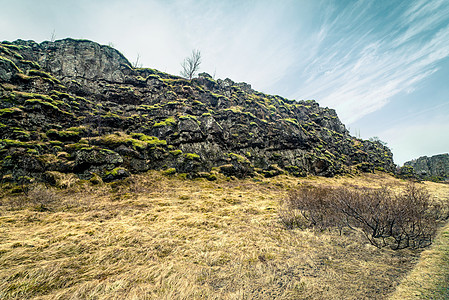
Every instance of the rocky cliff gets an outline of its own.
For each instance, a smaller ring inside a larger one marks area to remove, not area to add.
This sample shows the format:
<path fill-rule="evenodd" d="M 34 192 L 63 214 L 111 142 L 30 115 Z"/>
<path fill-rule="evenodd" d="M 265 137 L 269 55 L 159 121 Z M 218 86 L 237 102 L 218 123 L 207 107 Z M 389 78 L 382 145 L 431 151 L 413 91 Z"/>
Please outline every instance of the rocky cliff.
<path fill-rule="evenodd" d="M 408 171 L 413 172 L 416 176 L 422 179 L 429 180 L 438 181 L 449 180 L 449 154 L 440 154 L 433 156 L 429 157 L 425 156 L 419 158 L 405 163 L 403 168 L 414 168 Z"/>
<path fill-rule="evenodd" d="M 320 107 L 315 101 L 296 101 L 255 91 L 247 84 L 234 82 L 230 79 L 216 80 L 204 72 L 197 78 L 190 80 L 146 68 L 133 68 L 127 59 L 113 48 L 84 40 L 63 39 L 58 41 L 38 43 L 20 40 L 0 43 L 0 174 L 4 180 L 43 180 L 54 181 L 57 176 L 66 173 L 74 173 L 85 179 L 99 176 L 108 181 L 151 169 L 159 169 L 212 179 L 219 173 L 240 178 L 258 173 L 269 177 L 286 172 L 298 176 L 313 175 L 331 176 L 356 170 L 367 171 L 378 170 L 395 171 L 391 151 L 380 143 L 361 140 L 351 136 L 332 109 Z"/>

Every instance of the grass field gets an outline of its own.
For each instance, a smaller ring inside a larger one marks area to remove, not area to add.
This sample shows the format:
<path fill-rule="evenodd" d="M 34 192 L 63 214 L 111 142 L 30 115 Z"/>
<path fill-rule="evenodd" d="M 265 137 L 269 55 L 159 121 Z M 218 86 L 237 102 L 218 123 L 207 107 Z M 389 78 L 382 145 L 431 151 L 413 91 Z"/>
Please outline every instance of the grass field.
<path fill-rule="evenodd" d="M 303 183 L 337 186 L 360 186 L 379 187 L 385 185 L 397 190 L 406 183 L 383 173 L 333 178 L 299 178 L 280 176 L 271 179 L 219 180 L 211 182 L 203 180 L 187 180 L 177 177 L 167 177 L 158 172 L 150 172 L 119 183 L 94 185 L 75 181 L 69 188 L 59 190 L 40 187 L 30 192 L 28 197 L 4 194 L 0 201 L 0 299 L 384 299 L 394 293 L 400 281 L 407 291 L 412 289 L 410 282 L 417 282 L 423 274 L 413 275 L 421 252 L 408 249 L 397 251 L 372 247 L 360 234 L 352 232 L 320 232 L 309 229 L 288 230 L 279 221 L 279 204 L 288 191 Z M 426 186 L 433 196 L 433 200 L 447 205 L 449 201 L 449 185 L 425 182 Z M 434 251 L 440 246 L 436 244 L 422 254 Z M 447 237 L 447 230 L 441 234 Z"/>

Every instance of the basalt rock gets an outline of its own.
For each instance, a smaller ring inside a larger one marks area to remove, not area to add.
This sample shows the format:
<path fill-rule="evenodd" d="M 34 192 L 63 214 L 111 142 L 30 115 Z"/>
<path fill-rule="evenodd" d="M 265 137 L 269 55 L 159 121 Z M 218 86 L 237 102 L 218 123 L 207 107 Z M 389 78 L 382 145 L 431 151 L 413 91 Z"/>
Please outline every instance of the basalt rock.
<path fill-rule="evenodd" d="M 0 175 L 4 178 L 33 178 L 44 180 L 42 175 L 51 172 L 74 173 L 85 179 L 98 175 L 107 181 L 125 177 L 131 173 L 157 169 L 186 173 L 193 177 L 220 172 L 227 176 L 246 177 L 257 173 L 267 176 L 289 173 L 298 176 L 314 175 L 329 176 L 358 170 L 371 172 L 376 169 L 391 172 L 395 170 L 391 151 L 381 143 L 362 140 L 351 136 L 333 109 L 321 107 L 313 100 L 296 101 L 255 91 L 247 83 L 236 83 L 229 79 L 215 80 L 204 72 L 197 78 L 189 80 L 147 68 L 133 68 L 127 59 L 115 49 L 89 41 L 66 39 L 58 41 L 38 43 L 20 40 L 0 43 Z"/>
<path fill-rule="evenodd" d="M 430 157 L 424 156 L 414 160 L 406 162 L 401 169 L 401 173 L 414 177 L 418 177 L 419 179 L 437 181 L 442 181 L 449 180 L 449 154 L 440 154 Z"/>

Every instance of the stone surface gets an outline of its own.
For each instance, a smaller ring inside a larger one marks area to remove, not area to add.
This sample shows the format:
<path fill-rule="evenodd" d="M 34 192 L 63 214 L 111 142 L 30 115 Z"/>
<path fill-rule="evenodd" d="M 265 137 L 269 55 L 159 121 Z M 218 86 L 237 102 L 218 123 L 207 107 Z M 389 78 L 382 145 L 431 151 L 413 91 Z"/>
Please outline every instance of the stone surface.
<path fill-rule="evenodd" d="M 418 177 L 422 179 L 440 181 L 449 179 L 449 154 L 441 154 L 429 157 L 425 156 L 419 158 L 411 161 L 406 162 L 404 165 L 406 167 L 412 167 L 413 171 L 406 168 L 408 172 L 412 172 Z"/>
<path fill-rule="evenodd" d="M 258 173 L 267 176 L 289 173 L 298 176 L 313 175 L 330 176 L 348 172 L 382 170 L 392 173 L 395 169 L 390 149 L 378 142 L 362 140 L 351 136 L 333 109 L 321 107 L 314 100 L 297 101 L 258 92 L 245 83 L 237 83 L 228 78 L 215 80 L 205 72 L 197 78 L 189 80 L 152 69 L 133 68 L 125 57 L 113 48 L 84 40 L 65 39 L 60 41 L 39 43 L 20 40 L 10 43 L 0 43 L 0 145 L 1 175 L 10 178 L 24 176 L 40 178 L 43 172 L 58 172 L 75 173 L 86 180 L 98 175 L 107 181 L 127 176 L 128 172 L 141 172 L 151 169 L 173 170 L 196 177 L 208 174 L 215 168 L 227 176 L 245 177 Z"/>

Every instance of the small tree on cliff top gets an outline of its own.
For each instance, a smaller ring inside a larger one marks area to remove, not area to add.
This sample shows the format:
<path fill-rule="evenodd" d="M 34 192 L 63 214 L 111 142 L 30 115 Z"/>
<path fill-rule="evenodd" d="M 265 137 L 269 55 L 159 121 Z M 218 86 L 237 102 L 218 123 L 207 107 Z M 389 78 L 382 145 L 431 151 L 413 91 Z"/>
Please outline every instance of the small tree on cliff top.
<path fill-rule="evenodd" d="M 181 64 L 182 68 L 181 73 L 180 71 L 181 76 L 188 78 L 190 80 L 194 77 L 198 70 L 201 63 L 201 54 L 199 50 L 192 50 L 192 52 L 190 56 L 184 59 L 184 60 Z"/>

